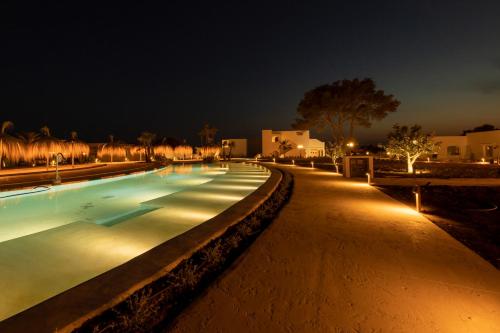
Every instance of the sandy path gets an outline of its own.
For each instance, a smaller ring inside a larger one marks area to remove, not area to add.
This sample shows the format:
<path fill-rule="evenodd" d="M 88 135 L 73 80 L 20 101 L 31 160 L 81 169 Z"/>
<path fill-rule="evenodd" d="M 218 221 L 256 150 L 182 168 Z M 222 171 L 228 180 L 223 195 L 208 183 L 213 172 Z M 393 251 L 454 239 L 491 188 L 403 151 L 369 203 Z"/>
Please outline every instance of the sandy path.
<path fill-rule="evenodd" d="M 178 317 L 172 328 L 173 332 L 500 332 L 500 273 L 495 268 L 418 214 L 372 187 L 349 181 L 325 172 L 303 168 L 288 168 L 294 172 L 296 183 L 292 199 L 273 223 L 256 241 L 240 260 Z"/>

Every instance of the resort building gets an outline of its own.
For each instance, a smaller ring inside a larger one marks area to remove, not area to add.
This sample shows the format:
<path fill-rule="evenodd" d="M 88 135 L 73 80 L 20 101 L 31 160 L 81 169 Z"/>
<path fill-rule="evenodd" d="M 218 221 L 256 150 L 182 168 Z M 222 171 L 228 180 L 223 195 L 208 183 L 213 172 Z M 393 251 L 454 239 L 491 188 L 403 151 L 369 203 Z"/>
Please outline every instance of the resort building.
<path fill-rule="evenodd" d="M 432 158 L 441 161 L 484 161 L 491 161 L 500 159 L 500 130 L 491 130 L 493 131 L 475 132 L 471 132 L 461 136 L 436 136 L 432 139 L 438 144 Z"/>
<path fill-rule="evenodd" d="M 231 155 L 231 157 L 247 157 L 247 139 L 243 139 L 239 138 L 241 139 L 223 139 L 222 142 L 222 147 L 223 155 Z"/>
<path fill-rule="evenodd" d="M 319 140 L 311 138 L 309 130 L 290 130 L 284 131 L 262 130 L 262 156 L 281 156 L 283 155 L 289 157 L 320 157 L 325 155 L 325 143 Z M 290 145 L 290 149 L 285 152 L 280 149 L 280 144 L 284 142 L 285 140 Z"/>

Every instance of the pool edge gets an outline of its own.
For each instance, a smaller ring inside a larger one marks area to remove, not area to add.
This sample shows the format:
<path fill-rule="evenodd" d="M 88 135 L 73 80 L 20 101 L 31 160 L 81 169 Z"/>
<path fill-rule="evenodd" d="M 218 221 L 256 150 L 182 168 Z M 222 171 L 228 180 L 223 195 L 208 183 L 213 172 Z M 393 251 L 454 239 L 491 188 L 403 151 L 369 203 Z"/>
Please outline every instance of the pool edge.
<path fill-rule="evenodd" d="M 252 212 L 271 196 L 278 186 L 282 178 L 282 173 L 274 168 L 267 168 L 271 173 L 270 177 L 260 187 L 243 199 L 211 219 L 178 236 L 167 241 L 139 256 L 98 276 L 80 284 L 0 322 L 0 331 L 15 332 L 23 332 L 35 330 L 39 332 L 69 332 L 78 327 L 84 322 L 111 307 L 117 304 L 142 287 L 164 275 L 184 259 L 204 246 L 213 239 L 223 234 L 227 228 L 237 223 Z"/>

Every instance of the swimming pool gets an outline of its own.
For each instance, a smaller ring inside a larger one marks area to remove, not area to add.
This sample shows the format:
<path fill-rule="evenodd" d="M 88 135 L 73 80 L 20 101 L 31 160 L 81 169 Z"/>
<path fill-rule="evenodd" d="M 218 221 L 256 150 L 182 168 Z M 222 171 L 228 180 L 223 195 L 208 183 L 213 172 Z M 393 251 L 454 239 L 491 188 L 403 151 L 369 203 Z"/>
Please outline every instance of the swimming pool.
<path fill-rule="evenodd" d="M 0 320 L 8 317 L 123 263 L 219 214 L 254 191 L 268 179 L 269 171 L 247 164 L 232 163 L 224 166 L 216 165 L 195 165 L 171 166 L 157 171 L 107 179 L 62 185 L 55 187 L 20 191 L 0 192 L 0 300 Z"/>

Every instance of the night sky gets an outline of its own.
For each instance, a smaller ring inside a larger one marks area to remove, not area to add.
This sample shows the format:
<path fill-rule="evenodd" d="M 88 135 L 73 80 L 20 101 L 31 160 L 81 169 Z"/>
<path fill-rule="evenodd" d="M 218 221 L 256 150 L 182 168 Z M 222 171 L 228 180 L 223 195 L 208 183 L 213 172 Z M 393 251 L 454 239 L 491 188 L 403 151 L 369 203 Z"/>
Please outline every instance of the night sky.
<path fill-rule="evenodd" d="M 304 92 L 321 84 L 347 78 L 372 77 L 381 89 L 396 96 L 402 103 L 399 111 L 369 129 L 359 129 L 356 134 L 361 143 L 381 142 L 393 123 L 420 123 L 426 130 L 444 134 L 460 134 L 462 130 L 486 123 L 500 126 L 500 1 L 458 1 L 368 1 L 282 2 L 232 1 L 225 3 L 216 1 L 192 2 L 161 1 L 161 5 L 120 2 L 110 5 L 95 7 L 84 1 L 66 1 L 51 5 L 18 1 L 16 7 L 1 3 L 1 60 L 0 121 L 13 120 L 17 130 L 36 130 L 46 123 L 57 137 L 67 137 L 70 130 L 76 130 L 81 138 L 88 141 L 104 141 L 109 133 L 122 140 L 133 141 L 141 131 L 145 130 L 198 143 L 197 132 L 206 121 L 220 129 L 220 136 L 258 138 L 262 128 L 288 129 L 296 115 L 296 107 Z"/>

